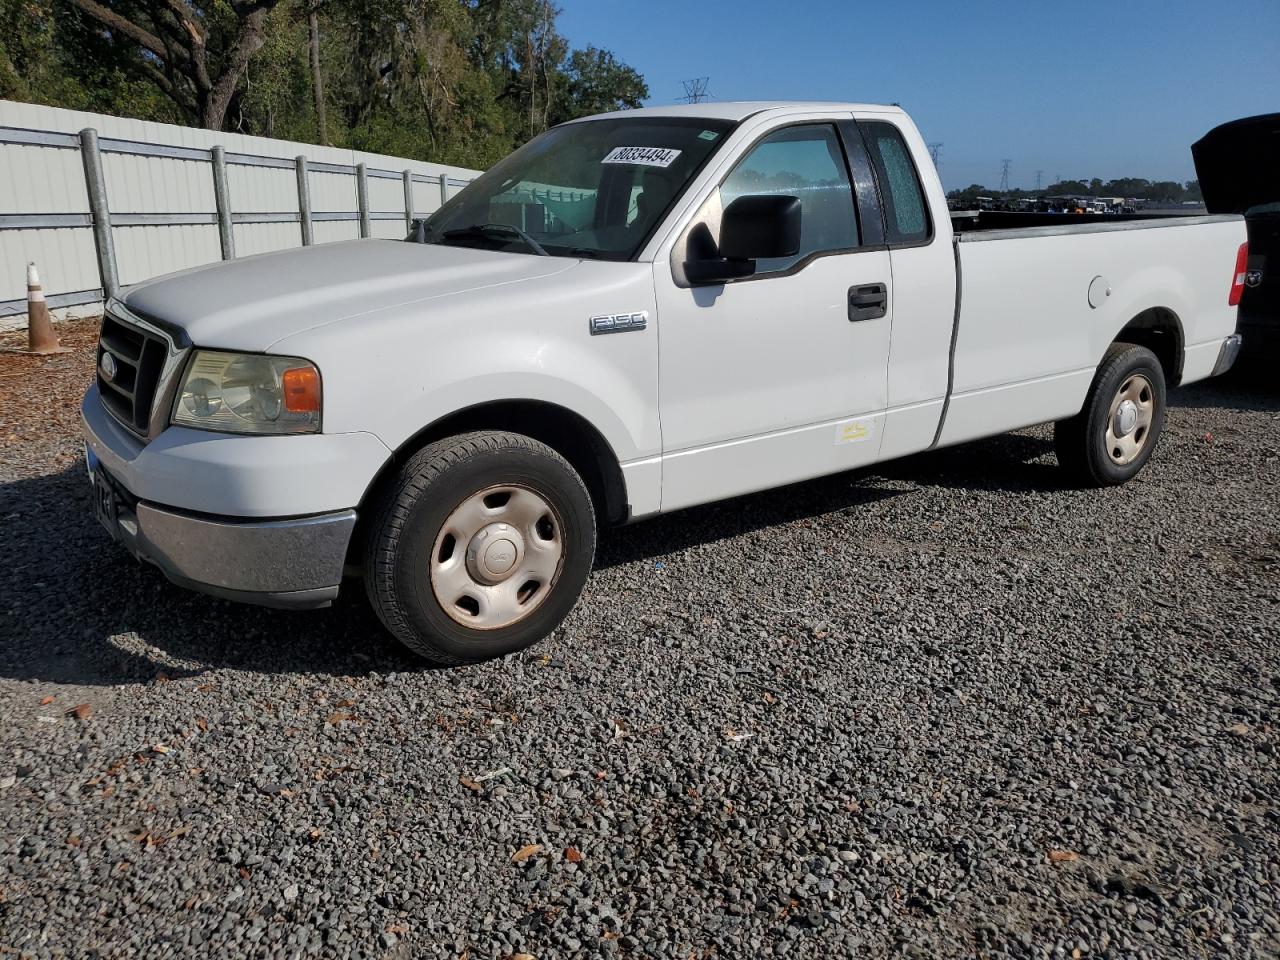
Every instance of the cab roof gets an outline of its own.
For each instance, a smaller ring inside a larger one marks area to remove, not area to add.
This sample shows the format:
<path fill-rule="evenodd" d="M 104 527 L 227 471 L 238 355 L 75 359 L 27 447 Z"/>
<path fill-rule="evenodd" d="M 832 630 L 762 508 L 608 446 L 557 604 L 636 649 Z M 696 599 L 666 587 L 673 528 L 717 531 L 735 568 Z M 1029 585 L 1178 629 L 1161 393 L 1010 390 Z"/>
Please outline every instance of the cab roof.
<path fill-rule="evenodd" d="M 838 112 L 904 113 L 900 107 L 887 105 L 820 101 L 727 101 L 647 107 L 613 112 L 580 118 L 577 122 L 605 118 L 636 117 L 678 117 L 726 120 L 738 122 L 759 113 L 791 111 Z"/>

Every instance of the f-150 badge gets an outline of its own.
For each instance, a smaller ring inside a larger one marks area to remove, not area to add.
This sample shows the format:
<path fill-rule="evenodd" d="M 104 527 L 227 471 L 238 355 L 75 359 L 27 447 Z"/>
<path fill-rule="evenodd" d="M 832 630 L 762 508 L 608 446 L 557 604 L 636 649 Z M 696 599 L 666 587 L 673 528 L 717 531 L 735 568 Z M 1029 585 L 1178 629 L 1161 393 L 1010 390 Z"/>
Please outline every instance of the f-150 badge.
<path fill-rule="evenodd" d="M 590 318 L 589 328 L 592 335 L 644 330 L 647 325 L 647 310 L 639 312 L 597 316 Z"/>

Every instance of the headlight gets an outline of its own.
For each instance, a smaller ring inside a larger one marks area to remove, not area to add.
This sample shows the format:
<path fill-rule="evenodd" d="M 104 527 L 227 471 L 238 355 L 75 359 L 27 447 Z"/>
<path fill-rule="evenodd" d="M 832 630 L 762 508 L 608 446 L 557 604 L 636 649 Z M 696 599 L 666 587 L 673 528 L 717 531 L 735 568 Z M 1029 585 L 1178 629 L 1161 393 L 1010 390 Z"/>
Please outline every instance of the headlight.
<path fill-rule="evenodd" d="M 284 434 L 317 432 L 320 428 L 321 408 L 321 386 L 319 372 L 313 364 L 303 359 L 197 350 L 188 365 L 173 410 L 171 422 L 175 425 L 218 431 L 258 434 Z"/>

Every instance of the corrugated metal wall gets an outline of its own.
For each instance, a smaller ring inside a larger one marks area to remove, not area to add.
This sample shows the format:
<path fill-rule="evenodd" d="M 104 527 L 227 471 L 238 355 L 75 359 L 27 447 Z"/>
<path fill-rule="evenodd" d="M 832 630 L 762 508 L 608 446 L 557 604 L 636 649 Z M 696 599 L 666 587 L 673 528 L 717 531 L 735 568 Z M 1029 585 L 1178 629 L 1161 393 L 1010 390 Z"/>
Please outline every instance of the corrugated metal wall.
<path fill-rule="evenodd" d="M 403 170 L 411 171 L 414 215 L 430 214 L 441 204 L 441 176 L 450 195 L 478 175 L 478 171 L 341 149 L 169 125 L 0 100 L 0 137 L 22 138 L 22 130 L 74 135 L 91 127 L 102 140 L 132 151 L 135 144 L 206 151 L 219 144 L 227 152 L 227 180 L 236 257 L 302 245 L 296 158 L 304 155 L 309 164 L 350 168 L 351 172 L 310 169 L 307 175 L 315 243 L 359 237 L 356 164 L 366 164 L 371 236 L 393 238 L 405 234 Z M 25 264 L 37 262 L 47 297 L 83 298 L 101 287 L 84 166 L 79 148 L 0 141 L 0 322 L 11 328 L 25 323 Z M 212 161 L 147 155 L 147 149 L 124 153 L 105 143 L 101 158 L 120 285 L 125 286 L 165 273 L 213 261 L 221 258 Z M 172 214 L 199 215 L 200 223 L 120 225 L 119 219 L 139 214 L 144 220 Z M 12 215 L 40 217 L 67 215 L 79 225 L 31 226 Z M 271 158 L 288 166 L 250 165 L 251 158 Z"/>

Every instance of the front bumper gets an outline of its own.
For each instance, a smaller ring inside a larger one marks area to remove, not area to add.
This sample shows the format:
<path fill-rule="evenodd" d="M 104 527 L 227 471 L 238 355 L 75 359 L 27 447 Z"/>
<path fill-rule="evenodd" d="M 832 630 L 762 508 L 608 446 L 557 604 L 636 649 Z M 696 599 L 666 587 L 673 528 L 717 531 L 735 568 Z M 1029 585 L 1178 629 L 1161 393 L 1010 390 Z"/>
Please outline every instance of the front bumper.
<path fill-rule="evenodd" d="M 223 598 L 269 606 L 299 609 L 326 606 L 336 598 L 356 517 L 354 509 L 306 517 L 271 520 L 244 520 L 198 515 L 134 499 L 106 470 L 91 449 L 85 448 L 91 479 L 95 473 L 110 483 L 116 496 L 115 523 L 111 533 L 136 559 L 154 564 L 174 583 Z"/>
<path fill-rule="evenodd" d="M 88 468 L 109 483 L 113 508 L 107 524 L 113 536 L 137 558 L 155 565 L 174 583 L 226 598 L 273 606 L 299 608 L 325 606 L 337 596 L 356 517 L 354 508 L 390 451 L 370 433 L 320 434 L 284 437 L 237 436 L 169 427 L 148 444 L 127 433 L 104 408 L 96 386 L 90 388 L 81 407 Z"/>

